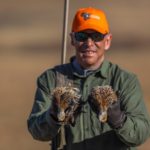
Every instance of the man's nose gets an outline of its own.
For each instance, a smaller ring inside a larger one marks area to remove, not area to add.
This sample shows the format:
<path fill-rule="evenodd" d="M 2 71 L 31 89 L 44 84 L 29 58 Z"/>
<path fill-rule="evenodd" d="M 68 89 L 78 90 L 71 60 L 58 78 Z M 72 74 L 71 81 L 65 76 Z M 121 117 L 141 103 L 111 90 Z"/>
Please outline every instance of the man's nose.
<path fill-rule="evenodd" d="M 89 37 L 86 42 L 87 45 L 89 46 L 93 45 L 94 42 L 91 37 Z"/>

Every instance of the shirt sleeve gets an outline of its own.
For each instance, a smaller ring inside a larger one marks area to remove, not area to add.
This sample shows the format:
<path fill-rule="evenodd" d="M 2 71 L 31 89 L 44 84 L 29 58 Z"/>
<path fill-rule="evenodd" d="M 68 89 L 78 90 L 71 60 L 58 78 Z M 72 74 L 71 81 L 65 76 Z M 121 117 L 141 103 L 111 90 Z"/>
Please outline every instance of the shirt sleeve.
<path fill-rule="evenodd" d="M 142 92 L 140 84 L 136 76 L 134 75 L 130 77 L 123 83 L 121 93 L 121 106 L 123 110 L 124 110 L 127 117 L 127 118 L 124 124 L 121 129 L 116 130 L 116 132 L 121 141 L 123 141 L 126 145 L 131 146 L 137 146 L 145 142 L 145 141 L 150 135 L 150 119 L 147 111 L 145 106 Z"/>
<path fill-rule="evenodd" d="M 47 75 L 46 73 L 44 74 L 38 78 L 37 83 L 37 88 L 35 96 L 35 98 L 32 110 L 27 122 L 29 131 L 33 137 L 34 139 L 44 141 L 49 141 L 56 136 L 60 128 L 60 125 L 51 117 L 50 112 L 51 105 L 52 101 L 52 98 L 50 90 L 53 88 L 55 83 L 54 82 L 52 79 L 54 79 L 53 75 Z"/>

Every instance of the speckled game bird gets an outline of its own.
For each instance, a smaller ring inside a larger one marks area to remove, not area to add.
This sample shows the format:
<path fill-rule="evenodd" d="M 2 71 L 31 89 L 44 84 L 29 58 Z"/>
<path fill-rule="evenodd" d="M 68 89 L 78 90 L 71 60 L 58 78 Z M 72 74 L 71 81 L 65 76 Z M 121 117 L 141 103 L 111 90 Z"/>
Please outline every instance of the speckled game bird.
<path fill-rule="evenodd" d="M 92 88 L 91 95 L 92 97 L 92 101 L 93 103 L 96 107 L 99 112 L 99 120 L 102 122 L 106 122 L 107 120 L 107 111 L 110 106 L 111 105 L 115 102 L 117 101 L 117 96 L 115 92 L 113 90 L 111 86 L 105 85 L 107 86 L 99 86 Z"/>
<path fill-rule="evenodd" d="M 68 86 L 66 87 L 56 87 L 53 91 L 54 100 L 57 105 L 58 111 L 57 110 L 57 115 L 58 121 L 59 121 L 65 124 L 74 124 L 75 122 L 75 117 L 74 115 L 76 111 L 79 106 L 79 102 L 81 95 L 79 93 L 79 89 L 74 87 Z"/>

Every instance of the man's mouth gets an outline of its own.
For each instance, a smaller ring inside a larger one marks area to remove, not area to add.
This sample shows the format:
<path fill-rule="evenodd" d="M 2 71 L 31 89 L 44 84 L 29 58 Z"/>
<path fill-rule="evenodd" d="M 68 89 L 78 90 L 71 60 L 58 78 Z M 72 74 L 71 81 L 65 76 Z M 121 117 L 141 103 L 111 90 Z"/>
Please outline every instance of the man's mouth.
<path fill-rule="evenodd" d="M 84 50 L 80 52 L 83 53 L 91 54 L 97 52 L 94 50 Z"/>
<path fill-rule="evenodd" d="M 80 52 L 84 55 L 82 56 L 89 57 L 93 57 L 91 56 L 95 55 L 96 51 L 92 50 L 85 50 Z"/>

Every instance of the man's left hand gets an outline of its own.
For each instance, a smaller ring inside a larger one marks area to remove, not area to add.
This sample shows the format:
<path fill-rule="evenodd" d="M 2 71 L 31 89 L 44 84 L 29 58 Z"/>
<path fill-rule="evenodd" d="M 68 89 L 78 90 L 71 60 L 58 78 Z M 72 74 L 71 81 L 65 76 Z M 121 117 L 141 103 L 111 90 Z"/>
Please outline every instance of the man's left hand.
<path fill-rule="evenodd" d="M 112 128 L 117 129 L 123 126 L 124 123 L 126 119 L 126 114 L 125 116 L 124 110 L 123 112 L 120 108 L 120 100 L 118 100 L 108 108 L 108 123 Z"/>

